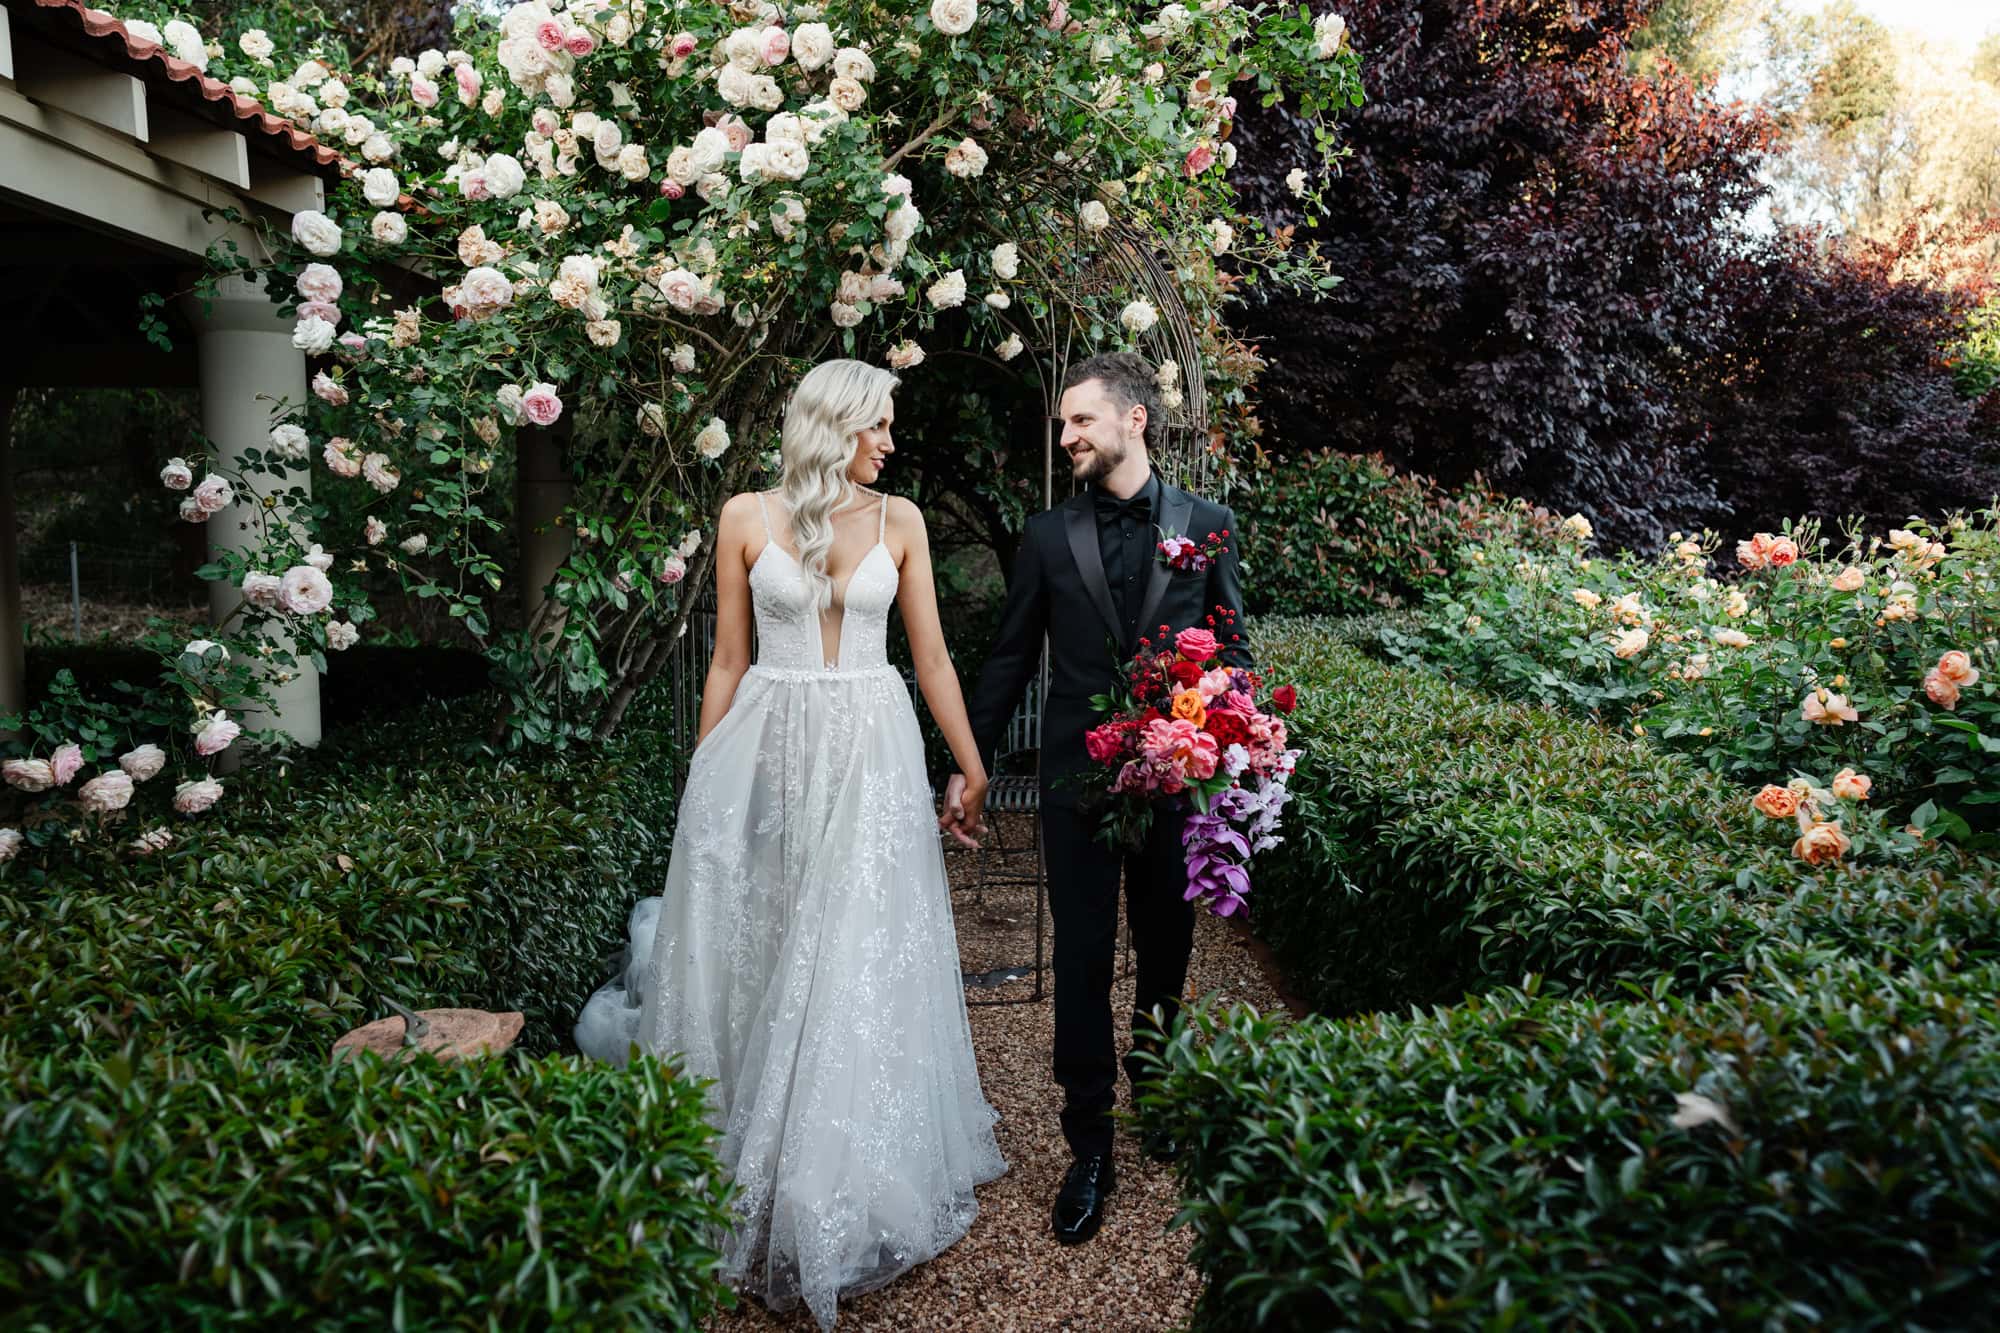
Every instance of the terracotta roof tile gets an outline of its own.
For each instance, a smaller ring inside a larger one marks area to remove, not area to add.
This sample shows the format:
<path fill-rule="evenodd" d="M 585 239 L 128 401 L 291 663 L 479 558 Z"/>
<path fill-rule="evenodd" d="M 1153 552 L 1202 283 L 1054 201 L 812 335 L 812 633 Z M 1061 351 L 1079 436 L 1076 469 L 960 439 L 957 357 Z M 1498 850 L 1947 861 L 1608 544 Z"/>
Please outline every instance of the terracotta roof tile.
<path fill-rule="evenodd" d="M 222 106 L 256 130 L 281 141 L 288 149 L 310 158 L 318 168 L 352 172 L 356 164 L 285 119 L 268 113 L 256 100 L 236 94 L 224 83 L 208 76 L 195 66 L 172 56 L 164 46 L 131 33 L 123 22 L 78 0 L 32 0 L 37 7 L 73 17 L 84 33 L 107 42 L 117 42 L 123 57 L 141 68 L 135 72 L 152 80 L 163 71 L 167 79 L 196 90 L 203 99 Z"/>

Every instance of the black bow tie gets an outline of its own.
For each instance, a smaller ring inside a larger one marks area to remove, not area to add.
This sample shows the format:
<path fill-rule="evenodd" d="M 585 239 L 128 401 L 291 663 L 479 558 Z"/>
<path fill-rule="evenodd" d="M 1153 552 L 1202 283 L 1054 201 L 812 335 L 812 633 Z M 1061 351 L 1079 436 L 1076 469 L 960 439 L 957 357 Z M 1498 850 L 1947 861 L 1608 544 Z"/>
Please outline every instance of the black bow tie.
<path fill-rule="evenodd" d="M 1143 522 L 1149 522 L 1151 518 L 1151 506 L 1148 495 L 1143 491 L 1130 498 L 1122 500 L 1105 492 L 1093 492 L 1093 500 L 1096 512 L 1102 517 L 1114 519 L 1127 517 Z"/>

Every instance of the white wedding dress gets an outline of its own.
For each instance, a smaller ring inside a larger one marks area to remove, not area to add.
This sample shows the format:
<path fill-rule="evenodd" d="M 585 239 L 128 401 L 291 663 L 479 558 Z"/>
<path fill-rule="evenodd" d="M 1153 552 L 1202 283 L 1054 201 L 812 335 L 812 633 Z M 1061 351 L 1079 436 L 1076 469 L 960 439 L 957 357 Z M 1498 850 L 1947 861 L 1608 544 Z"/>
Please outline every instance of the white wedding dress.
<path fill-rule="evenodd" d="M 881 535 L 855 568 L 826 616 L 840 618 L 837 660 L 823 665 L 821 621 L 796 558 L 776 542 L 765 510 L 766 543 L 748 574 L 760 647 L 724 716 L 693 753 L 664 891 L 633 908 L 626 967 L 587 1002 L 574 1031 L 579 1050 L 623 1065 L 633 1044 L 660 1055 L 684 1051 L 686 1073 L 717 1080 L 710 1093 L 720 1159 L 735 1181 L 736 1227 L 722 1241 L 726 1276 L 780 1310 L 804 1301 L 823 1329 L 834 1325 L 837 1294 L 870 1290 L 940 1253 L 964 1235 L 978 1211 L 973 1188 L 1005 1172 L 974 1060 L 951 907 L 916 715 L 906 686 L 886 656 L 886 623 L 901 577 Z"/>

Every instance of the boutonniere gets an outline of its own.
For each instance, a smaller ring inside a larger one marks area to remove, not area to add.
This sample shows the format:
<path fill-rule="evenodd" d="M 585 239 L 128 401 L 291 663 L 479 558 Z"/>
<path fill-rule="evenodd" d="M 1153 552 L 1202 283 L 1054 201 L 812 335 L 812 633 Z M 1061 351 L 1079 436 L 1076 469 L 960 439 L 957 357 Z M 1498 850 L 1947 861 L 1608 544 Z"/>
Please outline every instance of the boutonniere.
<path fill-rule="evenodd" d="M 1159 560 L 1173 570 L 1202 571 L 1227 551 L 1228 531 L 1208 533 L 1206 541 L 1198 543 L 1190 537 L 1161 529 L 1162 537 L 1156 547 Z"/>

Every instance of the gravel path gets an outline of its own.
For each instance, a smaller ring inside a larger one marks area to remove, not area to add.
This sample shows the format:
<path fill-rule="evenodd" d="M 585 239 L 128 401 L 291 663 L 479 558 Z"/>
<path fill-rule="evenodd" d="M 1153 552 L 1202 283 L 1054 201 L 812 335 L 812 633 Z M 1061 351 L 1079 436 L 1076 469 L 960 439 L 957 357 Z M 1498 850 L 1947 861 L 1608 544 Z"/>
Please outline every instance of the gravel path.
<path fill-rule="evenodd" d="M 968 1235 L 944 1255 L 878 1291 L 841 1302 L 840 1330 L 927 1333 L 977 1329 L 982 1333 L 1155 1333 L 1184 1326 L 1199 1292 L 1200 1276 L 1187 1262 L 1188 1232 L 1166 1230 L 1178 1203 L 1172 1169 L 1146 1160 L 1122 1131 L 1117 1140 L 1118 1187 L 1101 1233 L 1087 1245 L 1062 1247 L 1049 1234 L 1048 1209 L 1070 1159 L 1057 1119 L 1062 1097 L 1051 1076 L 1052 1012 L 1047 990 L 1041 1003 L 978 1007 L 978 1000 L 1029 993 L 1030 979 L 969 991 L 971 1028 L 987 1097 L 999 1112 L 998 1141 L 1011 1170 L 979 1191 L 981 1213 Z M 989 848 L 976 853 L 954 849 L 947 854 L 964 969 L 970 973 L 1033 960 L 1034 902 L 1031 888 L 984 884 L 999 860 Z M 1246 932 L 1204 914 L 1199 920 L 1189 982 L 1195 995 L 1218 988 L 1227 999 L 1269 1010 L 1283 1003 Z M 803 1311 L 783 1319 L 748 1300 L 706 1325 L 714 1333 L 803 1332 L 817 1327 Z M 1114 988 L 1113 1013 L 1130 1013 L 1132 981 L 1125 971 Z M 1032 827 L 1019 817 L 1006 817 L 1010 845 L 1024 846 Z M 1128 1088 L 1120 1077 L 1120 1109 L 1127 1109 Z"/>

